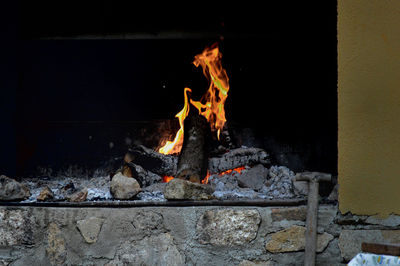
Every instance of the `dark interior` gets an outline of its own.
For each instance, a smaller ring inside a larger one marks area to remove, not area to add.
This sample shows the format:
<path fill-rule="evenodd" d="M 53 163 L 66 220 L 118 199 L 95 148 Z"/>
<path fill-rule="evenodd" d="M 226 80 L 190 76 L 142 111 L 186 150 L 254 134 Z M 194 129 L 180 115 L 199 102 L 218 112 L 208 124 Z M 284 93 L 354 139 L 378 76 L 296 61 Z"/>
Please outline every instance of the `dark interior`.
<path fill-rule="evenodd" d="M 60 168 L 73 163 L 94 168 L 110 157 L 123 156 L 129 143 L 147 143 L 139 136 L 146 136 L 146 127 L 154 126 L 155 121 L 171 120 L 183 105 L 183 88 L 190 87 L 193 91 L 192 98 L 199 99 L 206 89 L 208 84 L 201 70 L 192 65 L 193 57 L 217 41 L 223 55 L 222 62 L 230 79 L 230 89 L 226 107 L 228 124 L 238 145 L 252 145 L 261 147 L 271 154 L 273 163 L 286 166 L 295 171 L 321 171 L 337 174 L 337 100 L 336 1 L 321 1 L 318 5 L 304 2 L 256 4 L 219 4 L 201 3 L 190 6 L 169 3 L 129 4 L 118 1 L 21 1 L 10 8 L 9 32 L 10 48 L 8 56 L 10 63 L 5 71 L 7 75 L 2 105 L 7 113 L 3 120 L 3 144 L 0 173 L 19 178 L 34 174 L 38 166 Z"/>

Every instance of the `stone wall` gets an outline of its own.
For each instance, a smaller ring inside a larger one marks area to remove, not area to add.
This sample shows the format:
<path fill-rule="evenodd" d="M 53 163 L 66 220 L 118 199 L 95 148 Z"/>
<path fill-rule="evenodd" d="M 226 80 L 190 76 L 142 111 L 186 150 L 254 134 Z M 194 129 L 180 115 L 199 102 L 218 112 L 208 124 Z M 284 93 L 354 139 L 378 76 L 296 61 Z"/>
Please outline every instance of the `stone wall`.
<path fill-rule="evenodd" d="M 306 213 L 306 206 L 292 207 L 156 207 L 116 208 L 69 208 L 37 207 L 0 207 L 0 265 L 103 265 L 107 266 L 124 265 L 302 265 L 304 254 L 304 237 Z M 358 252 L 362 241 L 382 241 L 395 242 L 400 240 L 400 216 L 391 216 L 384 220 L 375 217 L 344 215 L 339 214 L 336 205 L 322 205 L 319 210 L 318 245 L 317 265 L 340 265 L 350 259 Z"/>

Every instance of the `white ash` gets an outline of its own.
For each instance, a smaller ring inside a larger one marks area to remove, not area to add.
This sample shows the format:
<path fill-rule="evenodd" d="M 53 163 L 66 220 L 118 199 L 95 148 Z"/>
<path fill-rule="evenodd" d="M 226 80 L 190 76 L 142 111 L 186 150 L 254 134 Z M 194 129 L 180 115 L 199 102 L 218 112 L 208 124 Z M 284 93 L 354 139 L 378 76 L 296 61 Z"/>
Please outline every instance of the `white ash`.
<path fill-rule="evenodd" d="M 248 188 L 240 188 L 238 185 L 238 177 L 245 178 L 247 171 L 251 168 L 246 165 L 246 169 L 240 173 L 233 171 L 229 174 L 225 174 L 224 176 L 212 175 L 209 178 L 209 184 L 215 189 L 214 196 L 218 199 L 259 199 L 283 199 L 294 198 L 296 197 L 293 191 L 292 179 L 295 175 L 293 171 L 283 166 L 273 166 L 269 169 L 268 180 L 259 191 Z"/>
<path fill-rule="evenodd" d="M 148 202 L 149 201 L 155 201 L 159 202 L 166 201 L 166 200 L 162 191 L 155 191 L 151 192 L 147 191 L 142 191 L 136 196 L 139 200 Z"/>
<path fill-rule="evenodd" d="M 266 185 L 261 191 L 264 194 L 272 197 L 273 198 L 277 198 L 281 199 L 286 198 L 294 198 L 295 196 L 293 190 L 293 186 L 292 181 L 296 174 L 288 168 L 284 166 L 272 166 L 269 170 L 269 178 Z"/>
<path fill-rule="evenodd" d="M 67 199 L 68 194 L 70 194 L 81 189 L 86 188 L 88 192 L 87 200 L 107 200 L 112 199 L 110 192 L 110 178 L 107 176 L 99 176 L 88 179 L 89 178 L 73 177 L 67 177 L 64 176 L 60 177 L 50 177 L 26 179 L 21 182 L 24 184 L 30 189 L 31 195 L 28 199 L 22 202 L 36 202 L 39 195 L 42 190 L 47 186 L 51 189 L 55 196 L 53 201 L 63 201 Z M 72 186 L 72 188 L 64 189 L 68 186 Z"/>

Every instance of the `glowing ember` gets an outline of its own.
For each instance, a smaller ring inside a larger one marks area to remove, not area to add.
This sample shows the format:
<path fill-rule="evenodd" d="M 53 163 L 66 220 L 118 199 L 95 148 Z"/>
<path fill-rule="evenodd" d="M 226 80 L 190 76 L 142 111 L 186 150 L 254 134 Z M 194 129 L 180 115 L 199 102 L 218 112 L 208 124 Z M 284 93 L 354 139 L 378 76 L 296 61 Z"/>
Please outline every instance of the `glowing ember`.
<path fill-rule="evenodd" d="M 218 176 L 221 176 L 232 173 L 234 171 L 238 173 L 242 173 L 240 172 L 245 169 L 245 166 L 240 166 L 242 167 L 233 168 L 235 169 L 230 169 L 226 171 L 224 171 L 218 174 Z M 201 182 L 203 184 L 208 184 L 208 180 L 211 175 L 209 171 L 207 171 L 207 175 L 206 176 Z M 164 176 L 163 178 L 163 182 L 166 183 L 167 183 L 173 179 L 175 178 L 172 176 Z"/>
<path fill-rule="evenodd" d="M 217 134 L 217 138 L 219 139 L 220 133 L 226 121 L 224 105 L 228 95 L 229 87 L 228 83 L 229 79 L 224 68 L 222 68 L 221 59 L 222 55 L 219 51 L 219 49 L 216 42 L 210 48 L 206 48 L 201 54 L 195 56 L 194 65 L 197 66 L 201 65 L 203 69 L 203 72 L 207 79 L 210 80 L 210 85 L 208 91 L 203 96 L 200 101 L 194 101 L 190 98 L 190 103 L 198 109 L 200 114 L 204 116 L 211 125 L 211 130 Z M 188 88 L 185 88 L 184 93 L 185 101 L 184 108 L 176 116 L 179 120 L 180 127 L 173 141 L 168 141 L 157 151 L 163 154 L 168 154 L 179 153 L 181 149 L 183 141 L 183 134 L 184 130 L 183 123 L 189 112 L 189 106 L 188 102 L 187 91 L 192 91 Z"/>
<path fill-rule="evenodd" d="M 233 168 L 235 169 L 230 169 L 226 171 L 224 171 L 220 173 L 219 172 L 219 176 L 226 175 L 224 174 L 229 174 L 234 171 L 238 172 L 236 173 L 241 173 L 241 171 L 245 169 L 245 166 L 240 166 L 242 167 Z"/>
<path fill-rule="evenodd" d="M 190 108 L 188 103 L 188 99 L 187 92 L 191 92 L 191 89 L 185 87 L 184 92 L 184 106 L 182 110 L 178 113 L 177 113 L 175 117 L 177 117 L 179 121 L 180 127 L 173 141 L 167 141 L 165 145 L 159 149 L 158 153 L 159 152 L 163 154 L 168 154 L 179 153 L 181 149 L 183 143 L 184 123 L 183 123 L 189 112 Z"/>
<path fill-rule="evenodd" d="M 190 101 L 199 111 L 210 123 L 212 130 L 217 132 L 217 136 L 219 140 L 220 132 L 226 122 L 224 105 L 229 92 L 229 79 L 225 70 L 222 66 L 221 61 L 222 54 L 219 51 L 217 44 L 216 43 L 210 47 L 205 49 L 202 54 L 195 56 L 195 61 L 193 62 L 195 66 L 202 66 L 204 75 L 210 80 L 210 85 L 208 91 L 203 96 L 200 101 Z"/>
<path fill-rule="evenodd" d="M 163 182 L 166 183 L 167 183 L 173 179 L 175 177 L 171 176 L 164 176 L 163 178 Z"/>

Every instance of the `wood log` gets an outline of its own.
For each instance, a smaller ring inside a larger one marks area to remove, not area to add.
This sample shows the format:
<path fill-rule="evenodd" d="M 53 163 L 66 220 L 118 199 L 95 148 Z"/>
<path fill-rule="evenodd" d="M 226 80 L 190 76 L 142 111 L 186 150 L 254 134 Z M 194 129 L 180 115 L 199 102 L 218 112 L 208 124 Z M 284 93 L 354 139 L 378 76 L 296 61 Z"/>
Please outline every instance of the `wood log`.
<path fill-rule="evenodd" d="M 269 156 L 263 149 L 257 148 L 252 148 L 242 147 L 240 148 L 234 149 L 224 154 L 220 157 L 214 157 L 209 159 L 208 168 L 211 174 L 219 173 L 228 170 L 247 165 L 251 165 L 262 164 L 268 167 L 270 166 Z"/>
<path fill-rule="evenodd" d="M 125 158 L 129 157 L 131 162 L 137 165 L 139 165 L 145 169 L 150 171 L 158 175 L 163 176 L 173 176 L 176 174 L 176 170 L 178 158 L 172 155 L 165 155 L 157 152 L 142 145 L 138 145 L 133 147 L 129 149 L 128 153 Z"/>
<path fill-rule="evenodd" d="M 184 123 L 184 138 L 181 152 L 178 159 L 177 172 L 176 178 L 188 180 L 192 182 L 200 183 L 202 179 L 206 178 L 208 163 L 208 148 L 207 144 L 210 136 L 210 128 L 209 124 L 205 118 L 197 113 L 194 109 L 189 114 Z"/>
<path fill-rule="evenodd" d="M 400 256 L 400 244 L 386 243 L 369 243 L 363 242 L 361 248 L 363 252 L 378 254 L 386 255 L 399 256 Z"/>

